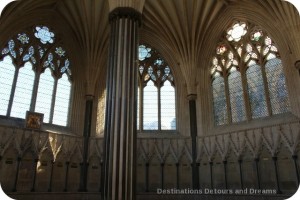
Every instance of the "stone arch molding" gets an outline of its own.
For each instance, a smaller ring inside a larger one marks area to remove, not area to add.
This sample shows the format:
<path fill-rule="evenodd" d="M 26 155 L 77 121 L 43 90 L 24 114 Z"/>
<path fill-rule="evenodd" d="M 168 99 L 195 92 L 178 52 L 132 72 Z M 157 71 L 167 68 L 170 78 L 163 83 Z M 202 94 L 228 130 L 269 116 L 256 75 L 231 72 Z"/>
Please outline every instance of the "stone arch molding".
<path fill-rule="evenodd" d="M 282 148 L 286 148 L 289 152 L 291 156 L 295 155 L 299 152 L 300 144 L 299 146 L 300 136 L 300 125 L 299 120 L 295 122 L 291 122 L 265 127 L 226 133 L 225 134 L 200 137 L 197 138 L 197 163 L 205 162 L 206 161 L 211 162 L 219 156 L 224 161 L 226 161 L 228 157 L 232 156 L 241 161 L 247 155 L 251 155 L 254 160 L 260 157 L 263 148 L 267 149 L 270 157 L 276 157 Z M 179 137 L 177 138 L 138 138 L 137 145 L 137 157 L 141 158 L 146 163 L 151 163 L 152 157 L 157 157 L 160 162 L 164 163 L 170 155 L 173 164 L 180 163 L 182 158 L 185 157 L 192 163 L 191 145 L 191 139 L 187 137 Z"/>
<path fill-rule="evenodd" d="M 266 127 L 227 133 L 220 135 L 203 136 L 197 138 L 197 162 L 199 163 L 205 160 L 212 161 L 219 155 L 224 161 L 229 157 L 231 153 L 238 159 L 242 159 L 244 155 L 249 154 L 255 159 L 259 157 L 262 150 L 265 146 L 271 156 L 275 157 L 282 148 L 286 148 L 291 155 L 296 155 L 300 149 L 300 125 L 299 121 L 295 121 Z M 39 159 L 46 153 L 50 154 L 54 162 L 59 155 L 68 161 L 75 160 L 83 162 L 83 138 L 78 136 L 73 136 L 63 135 L 41 131 L 25 130 L 20 128 L 4 127 L 0 127 L 0 131 L 2 134 L 2 138 L 0 142 L 0 156 L 5 157 L 9 149 L 13 149 L 18 157 L 22 158 L 29 151 L 35 158 Z M 191 138 L 187 137 L 174 137 L 172 138 L 137 138 L 137 157 L 140 157 L 146 163 L 150 163 L 155 156 L 162 164 L 167 160 L 172 160 L 173 164 L 180 163 L 184 157 L 192 164 Z M 103 138 L 91 138 L 88 159 L 96 156 L 101 162 L 103 159 Z"/>
<path fill-rule="evenodd" d="M 34 158 L 39 159 L 45 154 L 50 155 L 51 159 L 55 162 L 58 156 L 62 156 L 63 159 L 67 161 L 76 160 L 82 163 L 83 159 L 83 146 L 82 148 L 83 138 L 81 137 L 63 135 L 41 131 L 29 130 L 19 128 L 5 127 L 0 127 L 1 136 L 2 138 L 0 142 L 0 157 L 11 156 L 6 154 L 10 148 L 15 152 L 18 157 L 21 158 L 28 152 L 32 154 Z M 93 141 L 95 149 L 97 149 L 102 152 L 102 139 Z M 102 153 L 97 153 L 101 157 Z M 90 151 L 91 156 L 94 152 Z"/>

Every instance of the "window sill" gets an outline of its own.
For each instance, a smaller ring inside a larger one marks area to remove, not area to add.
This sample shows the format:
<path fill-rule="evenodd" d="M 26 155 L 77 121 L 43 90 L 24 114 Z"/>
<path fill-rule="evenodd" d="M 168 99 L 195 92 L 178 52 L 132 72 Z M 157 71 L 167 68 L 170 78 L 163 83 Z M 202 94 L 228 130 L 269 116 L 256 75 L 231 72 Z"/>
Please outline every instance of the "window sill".
<path fill-rule="evenodd" d="M 38 130 L 38 131 L 50 133 L 61 134 L 71 135 L 74 136 L 69 127 L 67 127 L 56 125 L 45 123 L 44 122 L 40 130 Z M 22 129 L 26 129 L 25 126 L 25 119 L 11 117 L 3 116 L 0 115 L 0 126 L 14 127 L 17 128 Z"/>
<path fill-rule="evenodd" d="M 138 129 L 137 134 L 137 138 L 180 138 L 178 137 L 182 138 L 182 134 L 181 136 L 177 130 L 163 131 L 153 131 L 149 130 L 139 131 Z"/>
<path fill-rule="evenodd" d="M 299 122 L 299 117 L 296 116 L 291 113 L 283 113 L 285 114 L 281 114 L 273 116 L 262 118 L 256 119 L 249 121 L 247 121 L 236 123 L 224 125 L 216 126 L 211 129 L 211 134 L 214 135 L 226 133 L 241 131 L 258 128 L 261 128 L 275 125 L 288 123 L 293 122 Z"/>

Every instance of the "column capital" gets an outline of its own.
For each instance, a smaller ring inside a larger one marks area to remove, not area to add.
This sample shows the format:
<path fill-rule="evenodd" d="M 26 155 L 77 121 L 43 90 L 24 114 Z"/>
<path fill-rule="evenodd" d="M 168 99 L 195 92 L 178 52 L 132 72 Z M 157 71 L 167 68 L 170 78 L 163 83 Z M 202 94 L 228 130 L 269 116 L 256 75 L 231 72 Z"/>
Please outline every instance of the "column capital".
<path fill-rule="evenodd" d="M 109 21 L 110 23 L 115 20 L 121 18 L 128 18 L 133 20 L 138 21 L 139 25 L 141 25 L 141 22 L 142 14 L 138 11 L 133 8 L 129 7 L 117 7 L 109 13 Z"/>
<path fill-rule="evenodd" d="M 187 97 L 188 100 L 196 100 L 197 98 L 197 94 L 188 94 Z"/>
<path fill-rule="evenodd" d="M 94 95 L 86 94 L 88 95 L 85 95 L 86 100 L 93 100 L 94 99 Z"/>
<path fill-rule="evenodd" d="M 297 60 L 294 65 L 296 66 L 294 67 L 298 70 L 300 70 L 300 60 Z"/>

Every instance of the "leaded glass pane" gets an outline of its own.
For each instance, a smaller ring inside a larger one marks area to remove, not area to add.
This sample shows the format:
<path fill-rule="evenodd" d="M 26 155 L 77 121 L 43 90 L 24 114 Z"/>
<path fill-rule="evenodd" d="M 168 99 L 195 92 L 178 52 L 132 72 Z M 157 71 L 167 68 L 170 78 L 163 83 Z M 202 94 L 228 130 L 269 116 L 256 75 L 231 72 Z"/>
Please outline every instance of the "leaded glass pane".
<path fill-rule="evenodd" d="M 287 90 L 286 88 L 285 77 L 283 70 L 281 59 L 275 58 L 268 61 L 265 66 L 266 70 L 267 79 L 269 90 L 270 100 L 273 114 L 278 114 L 286 112 L 288 112 L 289 108 L 289 102 Z"/>
<path fill-rule="evenodd" d="M 289 103 L 284 74 L 279 56 L 278 49 L 267 33 L 253 25 L 248 25 L 244 22 L 237 22 L 227 29 L 227 43 L 229 51 L 224 51 L 218 45 L 216 55 L 212 57 L 212 61 L 213 65 L 210 70 L 211 72 L 213 95 L 214 99 L 219 94 L 216 90 L 218 79 L 223 76 L 228 76 L 228 79 L 224 78 L 225 83 L 229 85 L 229 89 L 230 105 L 232 122 L 238 122 L 249 119 L 245 116 L 249 116 L 253 119 L 281 113 L 288 112 L 289 108 Z M 219 110 L 218 103 L 214 100 L 214 106 L 215 124 L 219 125 L 220 113 L 215 110 Z M 247 91 L 242 90 L 245 88 L 240 77 L 246 77 Z M 245 102 L 249 100 L 250 105 L 250 109 L 246 109 Z M 225 96 L 222 103 L 224 104 L 229 101 Z M 227 70 L 217 70 L 218 65 Z M 219 41 L 220 45 L 225 41 Z M 270 91 L 265 91 L 266 87 Z M 249 95 L 244 95 L 245 91 Z M 268 107 L 271 103 L 271 108 Z M 264 69 L 266 73 L 261 70 Z M 270 108 L 272 111 L 270 114 Z M 246 97 L 249 99 L 244 99 Z"/>
<path fill-rule="evenodd" d="M 21 118 L 25 118 L 26 114 L 26 111 L 28 111 L 30 107 L 32 95 L 34 81 L 35 75 L 34 71 L 32 69 L 32 65 L 30 62 L 26 62 L 24 66 L 25 67 L 20 68 L 17 81 L 15 93 L 12 106 L 11 115 L 9 116 Z"/>
<path fill-rule="evenodd" d="M 66 74 L 65 74 L 58 80 L 57 87 L 56 96 L 55 100 L 54 113 L 53 120 L 53 124 L 64 126 L 68 125 L 67 124 L 68 115 L 70 99 L 71 85 Z"/>
<path fill-rule="evenodd" d="M 175 100 L 174 79 L 171 68 L 168 65 L 168 64 L 155 49 L 151 48 L 146 45 L 139 45 L 139 80 L 144 87 L 145 88 L 138 91 L 143 93 L 137 98 L 143 97 L 142 104 L 138 104 L 138 113 L 137 120 L 141 120 L 137 124 L 138 128 L 142 128 L 144 130 L 176 130 Z M 143 125 L 139 124 L 142 120 Z M 158 110 L 159 104 L 161 109 Z"/>
<path fill-rule="evenodd" d="M 53 43 L 54 41 L 54 33 L 49 31 L 49 28 L 45 26 L 41 27 L 38 27 L 37 25 L 36 30 L 35 34 L 34 34 L 36 38 L 40 39 L 40 42 L 44 44 L 49 43 Z"/>
<path fill-rule="evenodd" d="M 35 108 L 35 112 L 44 113 L 44 121 L 45 123 L 49 123 L 49 119 L 50 115 L 52 98 L 53 92 L 54 82 L 54 78 L 52 77 L 50 69 L 46 69 L 45 71 L 40 77 L 38 90 L 36 104 Z"/>
<path fill-rule="evenodd" d="M 12 64 L 12 60 L 10 56 L 6 56 L 0 63 L 0 115 L 6 115 L 7 113 L 8 106 L 11 92 L 13 80 L 14 79 L 15 69 L 14 65 Z"/>
<path fill-rule="evenodd" d="M 213 95 L 214 113 L 214 117 L 215 123 L 216 125 L 220 125 L 227 124 L 228 120 L 227 107 L 226 100 L 225 89 L 224 78 L 220 76 L 216 76 L 212 83 Z"/>
<path fill-rule="evenodd" d="M 232 118 L 232 122 L 240 122 L 246 120 L 245 109 L 243 94 L 242 82 L 241 81 L 241 76 L 240 72 L 236 70 L 232 70 L 232 71 L 228 78 L 229 89 L 230 101 Z"/>
<path fill-rule="evenodd" d="M 258 65 L 251 65 L 248 69 L 246 74 L 247 76 L 247 82 L 249 99 L 251 108 L 252 118 L 256 118 L 268 116 L 268 112 L 266 102 L 265 95 L 264 84 L 262 76 L 261 67 Z"/>
<path fill-rule="evenodd" d="M 139 48 L 139 60 L 142 61 L 146 59 L 147 58 L 151 57 L 150 50 L 151 52 L 151 48 L 149 48 L 144 45 L 140 45 Z"/>
<path fill-rule="evenodd" d="M 158 130 L 158 90 L 157 88 L 152 81 L 149 81 L 144 89 L 143 98 L 143 129 L 146 130 Z"/>
<path fill-rule="evenodd" d="M 176 130 L 176 120 L 175 115 L 176 117 L 175 100 L 175 90 L 174 88 L 169 81 L 166 81 L 161 89 L 160 101 L 161 103 L 161 129 L 164 130 Z"/>
<path fill-rule="evenodd" d="M 228 41 L 233 41 L 237 42 L 238 41 L 247 33 L 247 27 L 245 23 L 243 22 L 239 23 L 235 23 L 227 32 L 227 37 Z"/>
<path fill-rule="evenodd" d="M 68 77 L 62 78 L 59 83 L 71 76 L 70 63 L 66 52 L 62 46 L 60 41 L 55 41 L 55 35 L 47 26 L 36 26 L 34 30 L 31 28 L 12 37 L 1 51 L 2 56 L 8 55 L 12 57 L 4 57 L 4 61 L 0 62 L 0 76 L 1 80 L 0 93 L 0 115 L 6 115 L 8 107 L 12 103 L 10 116 L 15 117 L 24 118 L 26 111 L 30 109 L 32 95 L 37 97 L 35 106 L 33 109 L 37 112 L 44 113 L 44 122 L 50 122 L 50 111 L 53 89 L 54 79 L 51 75 L 51 71 L 58 79 L 61 75 L 66 73 Z M 68 111 L 64 109 L 69 107 L 70 89 L 70 83 L 68 82 L 67 90 L 63 89 L 65 84 L 63 83 L 58 85 L 58 95 L 55 99 L 59 99 L 55 109 L 55 120 L 58 125 L 66 124 Z M 9 102 L 9 99 L 11 95 L 13 78 L 14 78 L 15 69 L 12 63 L 18 63 L 17 69 L 19 67 L 18 77 L 16 81 L 16 87 L 12 102 Z M 34 85 L 34 83 L 39 83 L 37 94 L 32 94 Z M 34 81 L 35 77 L 35 74 L 40 73 L 40 80 Z M 6 63 L 6 59 L 11 58 L 10 62 Z M 8 64 L 13 67 L 9 69 Z M 25 63 L 24 67 L 21 66 Z"/>

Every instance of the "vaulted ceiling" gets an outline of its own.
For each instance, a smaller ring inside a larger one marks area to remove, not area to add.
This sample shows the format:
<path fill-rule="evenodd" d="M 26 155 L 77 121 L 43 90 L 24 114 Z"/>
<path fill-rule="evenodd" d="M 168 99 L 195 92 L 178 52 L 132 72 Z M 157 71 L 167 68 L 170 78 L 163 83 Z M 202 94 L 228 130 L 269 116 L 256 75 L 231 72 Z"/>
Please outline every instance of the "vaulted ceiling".
<path fill-rule="evenodd" d="M 256 18 L 255 22 L 263 24 L 268 20 L 273 21 L 275 25 L 280 27 L 282 23 L 291 26 L 299 25 L 299 13 L 291 4 L 281 0 L 19 0 L 9 5 L 4 11 L 0 20 L 0 47 L 2 48 L 10 36 L 17 33 L 27 26 L 31 25 L 44 23 L 49 25 L 59 32 L 67 47 L 72 52 L 76 65 L 78 71 L 83 68 L 87 71 L 86 76 L 89 85 L 93 87 L 99 77 L 105 70 L 107 62 L 109 39 L 109 28 L 108 13 L 116 7 L 123 7 L 130 6 L 141 12 L 142 12 L 141 41 L 145 42 L 152 45 L 159 50 L 174 67 L 175 73 L 182 75 L 188 85 L 188 89 L 192 91 L 197 83 L 197 76 L 195 72 L 199 66 L 199 61 L 204 52 L 207 48 L 205 42 L 210 37 L 215 38 L 220 37 L 222 33 L 215 33 L 211 30 L 219 20 L 219 27 L 226 23 L 231 16 L 239 17 L 246 19 L 252 16 Z"/>

